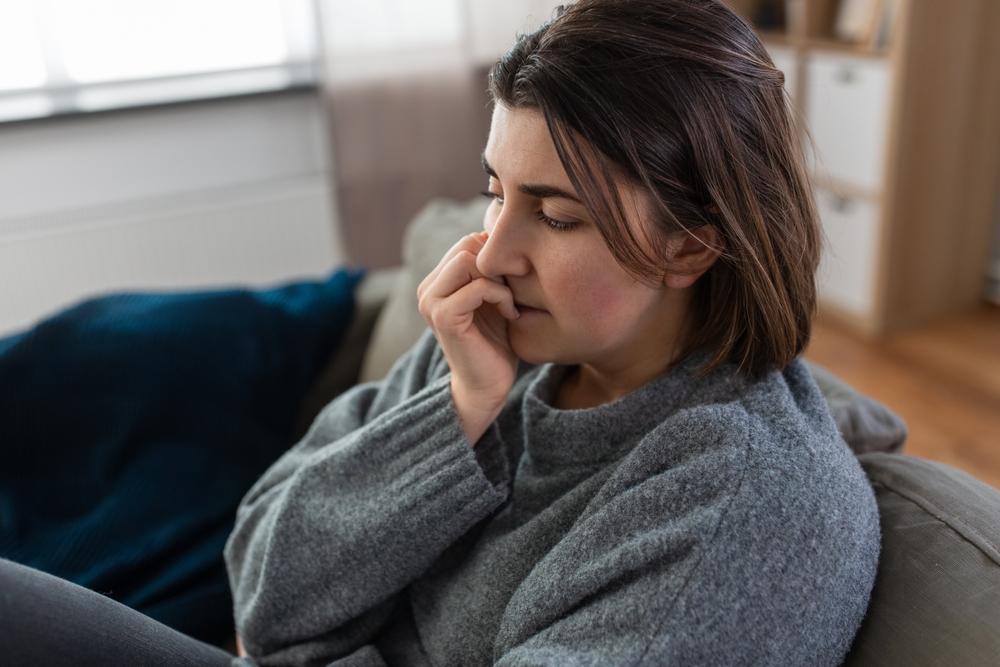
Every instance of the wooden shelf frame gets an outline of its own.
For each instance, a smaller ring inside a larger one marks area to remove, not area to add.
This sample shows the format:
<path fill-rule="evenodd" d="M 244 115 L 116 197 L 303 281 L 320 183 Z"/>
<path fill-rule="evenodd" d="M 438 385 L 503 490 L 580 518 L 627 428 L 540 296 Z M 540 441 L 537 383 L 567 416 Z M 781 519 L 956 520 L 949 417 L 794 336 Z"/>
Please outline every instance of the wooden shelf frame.
<path fill-rule="evenodd" d="M 752 23 L 762 6 L 783 6 L 784 25 L 781 29 L 770 28 L 760 31 L 762 39 L 767 43 L 804 49 L 822 49 L 839 52 L 873 56 L 885 56 L 888 49 L 879 49 L 867 44 L 860 44 L 842 41 L 836 38 L 834 29 L 840 0 L 724 0 L 738 11 Z"/>
<path fill-rule="evenodd" d="M 996 0 L 902 0 L 885 49 L 835 40 L 834 27 L 840 0 L 787 0 L 784 31 L 762 33 L 766 45 L 790 49 L 796 57 L 796 90 L 789 91 L 804 119 L 808 113 L 802 104 L 808 83 L 806 61 L 813 54 L 833 54 L 878 59 L 888 64 L 892 72 L 884 174 L 876 192 L 823 176 L 814 176 L 815 185 L 835 194 L 876 202 L 880 210 L 872 310 L 867 314 L 852 313 L 825 303 L 823 309 L 830 317 L 874 338 L 977 308 L 982 304 L 991 253 L 1000 178 L 1000 39 L 1000 3 Z M 751 20 L 762 0 L 726 0 Z"/>

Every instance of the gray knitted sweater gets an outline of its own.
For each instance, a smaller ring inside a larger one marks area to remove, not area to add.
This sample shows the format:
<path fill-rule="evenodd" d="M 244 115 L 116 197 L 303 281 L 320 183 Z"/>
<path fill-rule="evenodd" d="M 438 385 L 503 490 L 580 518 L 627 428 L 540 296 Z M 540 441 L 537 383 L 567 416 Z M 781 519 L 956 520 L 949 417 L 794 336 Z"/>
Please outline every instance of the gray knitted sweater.
<path fill-rule="evenodd" d="M 277 461 L 244 498 L 225 552 L 235 603 L 237 629 L 257 665 L 410 666 L 673 665 L 838 665 L 864 615 L 879 556 L 879 524 L 874 496 L 859 465 L 840 437 L 819 392 L 801 362 L 752 380 L 725 368 L 697 381 L 695 357 L 619 401 L 588 410 L 562 411 L 550 407 L 565 368 L 548 365 L 523 370 L 500 417 L 472 450 L 466 440 L 450 396 L 448 366 L 429 332 L 382 383 L 360 385 L 325 408 L 304 440 Z"/>

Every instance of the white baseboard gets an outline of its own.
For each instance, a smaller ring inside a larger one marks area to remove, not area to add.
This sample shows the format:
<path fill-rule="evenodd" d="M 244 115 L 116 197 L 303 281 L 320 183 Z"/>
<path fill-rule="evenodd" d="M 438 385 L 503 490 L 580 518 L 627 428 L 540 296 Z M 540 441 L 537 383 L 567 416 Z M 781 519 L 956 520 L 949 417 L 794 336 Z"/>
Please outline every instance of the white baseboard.
<path fill-rule="evenodd" d="M 0 337 L 30 326 L 39 319 L 87 297 L 123 290 L 165 290 L 272 285 L 287 281 L 321 277 L 345 260 L 338 232 L 334 228 L 328 185 L 323 174 L 283 182 L 255 184 L 180 196 L 138 201 L 84 210 L 67 211 L 30 218 L 0 220 Z"/>

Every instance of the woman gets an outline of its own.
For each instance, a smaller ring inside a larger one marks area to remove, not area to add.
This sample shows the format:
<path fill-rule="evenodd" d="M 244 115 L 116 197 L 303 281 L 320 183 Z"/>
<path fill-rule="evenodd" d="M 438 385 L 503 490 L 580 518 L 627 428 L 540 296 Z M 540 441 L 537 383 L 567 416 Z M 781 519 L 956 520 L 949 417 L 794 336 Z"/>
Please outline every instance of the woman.
<path fill-rule="evenodd" d="M 857 463 L 839 437 L 817 389 L 797 358 L 809 337 L 819 236 L 808 185 L 777 72 L 750 27 L 720 3 L 708 0 L 583 0 L 518 44 L 493 68 L 490 85 L 496 104 L 483 162 L 492 199 L 482 232 L 457 242 L 419 287 L 420 309 L 432 329 L 381 385 L 362 386 L 327 407 L 303 442 L 274 466 L 246 497 L 226 551 L 240 630 L 249 653 L 263 664 L 438 665 L 689 664 L 833 665 L 841 663 L 865 610 L 876 567 L 880 538 L 874 497 Z"/>
<path fill-rule="evenodd" d="M 490 85 L 496 104 L 484 160 L 492 200 L 482 232 L 461 239 L 419 287 L 420 308 L 431 329 L 382 383 L 358 386 L 326 407 L 305 438 L 266 473 L 244 499 L 225 553 L 247 665 L 840 665 L 864 614 L 878 561 L 879 531 L 874 495 L 798 356 L 809 338 L 819 237 L 810 191 L 777 72 L 750 27 L 716 0 L 582 0 L 520 42 L 492 69 Z"/>

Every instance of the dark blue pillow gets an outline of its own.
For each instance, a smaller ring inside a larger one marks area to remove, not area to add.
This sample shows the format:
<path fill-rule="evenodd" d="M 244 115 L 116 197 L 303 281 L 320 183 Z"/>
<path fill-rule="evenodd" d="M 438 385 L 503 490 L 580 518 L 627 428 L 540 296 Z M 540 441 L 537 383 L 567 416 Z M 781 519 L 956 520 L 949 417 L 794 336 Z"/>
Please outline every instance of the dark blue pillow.
<path fill-rule="evenodd" d="M 322 283 L 299 283 L 268 291 L 114 295 L 88 301 L 46 320 L 32 330 L 0 341 L 0 556 L 46 571 L 103 593 L 195 637 L 213 641 L 232 631 L 231 600 L 221 555 L 239 500 L 269 465 L 289 446 L 298 404 L 349 326 L 354 306 L 353 291 L 362 273 L 339 271 Z"/>

